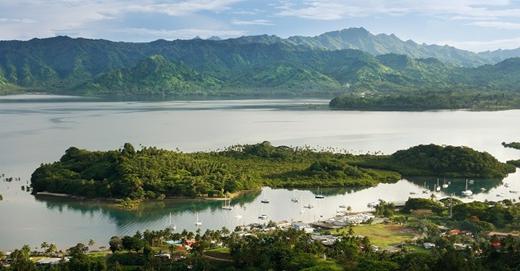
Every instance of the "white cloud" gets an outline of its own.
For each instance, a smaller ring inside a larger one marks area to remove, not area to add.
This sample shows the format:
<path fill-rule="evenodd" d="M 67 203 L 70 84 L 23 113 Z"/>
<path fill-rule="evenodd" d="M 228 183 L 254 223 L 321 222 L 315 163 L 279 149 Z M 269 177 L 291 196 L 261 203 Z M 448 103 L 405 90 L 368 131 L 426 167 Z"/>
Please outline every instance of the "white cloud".
<path fill-rule="evenodd" d="M 128 13 L 158 13 L 173 16 L 182 16 L 200 12 L 222 12 L 241 0 L 175 0 L 171 1 L 155 0 L 58 0 L 51 1 L 43 0 L 20 0 L 16 1 L 6 0 L 0 0 L 0 19 L 0 34 L 0 39 L 27 39 L 35 37 L 45 37 L 54 36 L 61 33 L 81 33 L 90 28 L 91 24 L 118 19 Z M 11 18 L 12 13 L 18 18 L 30 18 L 30 20 Z M 38 23 L 33 26 L 29 23 Z M 96 29 L 103 32 L 103 29 Z"/>
<path fill-rule="evenodd" d="M 115 33 L 130 34 L 137 38 L 137 40 L 148 41 L 152 38 L 153 39 L 165 39 L 169 40 L 178 39 L 190 39 L 196 37 L 204 38 L 208 38 L 213 36 L 217 36 L 223 38 L 229 38 L 241 36 L 245 34 L 245 32 L 240 30 L 218 29 L 202 29 L 196 28 L 170 29 L 159 29 L 137 28 L 127 28 L 123 29 L 115 29 L 110 32 Z"/>
<path fill-rule="evenodd" d="M 483 27 L 493 28 L 511 30 L 516 30 L 520 29 L 520 23 L 507 22 L 501 21 L 477 21 L 469 23 L 472 25 Z"/>
<path fill-rule="evenodd" d="M 484 41 L 440 41 L 435 44 L 447 44 L 453 46 L 457 48 L 463 49 L 475 52 L 479 52 L 491 50 L 496 50 L 497 48 L 506 49 L 515 49 L 519 47 L 520 41 L 520 37 L 518 38 L 503 39 Z"/>
<path fill-rule="evenodd" d="M 255 19 L 253 20 L 234 20 L 233 19 L 232 24 L 237 25 L 257 25 L 270 26 L 274 24 L 271 21 L 262 19 Z"/>
<path fill-rule="evenodd" d="M 460 0 L 456 1 L 452 0 L 438 0 L 434 1 L 426 0 L 395 0 L 391 1 L 379 0 L 280 0 L 278 8 L 278 15 L 283 16 L 291 16 L 309 19 L 320 20 L 336 20 L 351 17 L 363 17 L 377 15 L 394 15 L 417 14 L 423 14 L 435 16 L 444 16 L 455 19 L 467 18 L 481 18 L 520 17 L 520 9 L 511 8 L 511 0 Z"/>
<path fill-rule="evenodd" d="M 36 21 L 32 19 L 22 18 L 0 18 L 0 22 L 5 23 L 22 23 L 27 24 L 32 23 L 36 23 Z"/>
<path fill-rule="evenodd" d="M 229 9 L 229 6 L 238 2 L 242 0 L 184 0 L 168 3 L 160 2 L 162 3 L 153 3 L 143 4 L 139 1 L 134 1 L 134 4 L 127 7 L 127 11 L 128 10 L 143 12 L 151 12 L 162 13 L 174 16 L 184 15 L 200 11 L 209 11 L 218 12 Z"/>

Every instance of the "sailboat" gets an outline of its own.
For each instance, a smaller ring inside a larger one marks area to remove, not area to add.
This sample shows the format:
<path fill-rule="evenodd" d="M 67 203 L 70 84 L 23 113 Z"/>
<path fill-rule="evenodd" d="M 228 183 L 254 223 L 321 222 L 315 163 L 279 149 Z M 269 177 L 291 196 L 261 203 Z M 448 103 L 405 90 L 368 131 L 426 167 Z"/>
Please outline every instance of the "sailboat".
<path fill-rule="evenodd" d="M 318 186 L 318 192 L 315 196 L 316 199 L 323 199 L 325 196 L 321 194 L 320 193 L 320 189 Z"/>
<path fill-rule="evenodd" d="M 293 198 L 292 196 L 291 201 L 294 203 L 298 203 L 299 202 L 298 198 L 295 197 L 294 192 L 293 190 Z"/>
<path fill-rule="evenodd" d="M 260 214 L 258 218 L 262 220 L 263 220 L 267 219 L 267 215 L 266 214 L 262 214 L 263 212 L 263 205 L 261 208 L 261 216 Z"/>
<path fill-rule="evenodd" d="M 450 184 L 446 183 L 446 179 L 443 180 L 442 188 L 445 189 L 449 187 L 449 185 Z"/>
<path fill-rule="evenodd" d="M 466 196 L 470 196 L 474 193 L 472 191 L 468 189 L 468 180 L 466 179 L 465 189 L 466 190 L 462 191 L 462 195 Z"/>
<path fill-rule="evenodd" d="M 170 211 L 169 218 L 169 228 L 173 230 L 174 231 L 176 230 L 176 226 L 174 225 L 172 225 L 172 215 Z"/>
<path fill-rule="evenodd" d="M 435 190 L 438 192 L 441 191 L 441 188 L 438 177 L 437 179 L 437 182 Z"/>
<path fill-rule="evenodd" d="M 231 201 L 231 200 L 227 198 L 227 195 L 224 201 L 224 206 L 223 204 L 222 209 L 227 210 L 231 210 L 234 208 L 232 208 L 230 203 Z"/>
<path fill-rule="evenodd" d="M 198 227 L 202 225 L 202 223 L 199 219 L 198 212 L 196 216 L 196 221 L 195 225 Z"/>
<path fill-rule="evenodd" d="M 423 185 L 424 190 L 421 192 L 424 194 L 428 194 L 429 192 L 427 185 L 426 181 L 425 183 L 424 181 L 424 187 Z"/>

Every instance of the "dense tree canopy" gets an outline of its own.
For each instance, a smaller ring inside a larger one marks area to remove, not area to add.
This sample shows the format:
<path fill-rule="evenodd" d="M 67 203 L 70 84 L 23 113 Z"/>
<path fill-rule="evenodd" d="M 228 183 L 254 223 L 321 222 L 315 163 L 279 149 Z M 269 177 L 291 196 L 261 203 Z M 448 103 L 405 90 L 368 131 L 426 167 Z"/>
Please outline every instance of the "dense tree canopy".
<path fill-rule="evenodd" d="M 31 180 L 34 193 L 45 191 L 93 198 L 144 199 L 162 199 L 167 196 L 220 196 L 244 190 L 256 189 L 265 185 L 276 187 L 319 187 L 372 186 L 382 182 L 396 182 L 404 175 L 435 176 L 502 177 L 515 168 L 499 162 L 489 154 L 477 152 L 468 148 L 444 147 L 432 145 L 415 147 L 389 156 L 377 155 L 356 155 L 317 151 L 306 148 L 274 147 L 268 141 L 259 144 L 234 146 L 219 152 L 208 152 L 186 153 L 147 147 L 137 150 L 130 144 L 126 143 L 122 149 L 110 151 L 89 151 L 72 147 L 68 149 L 58 162 L 43 164 L 33 173 Z"/>

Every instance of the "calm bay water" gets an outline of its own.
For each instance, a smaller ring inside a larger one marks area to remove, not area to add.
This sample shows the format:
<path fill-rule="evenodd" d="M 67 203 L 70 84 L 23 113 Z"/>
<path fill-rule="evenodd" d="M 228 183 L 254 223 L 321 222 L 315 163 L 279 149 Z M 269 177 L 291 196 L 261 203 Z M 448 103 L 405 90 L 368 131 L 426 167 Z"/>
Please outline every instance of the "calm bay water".
<path fill-rule="evenodd" d="M 251 100 L 229 101 L 155 102 L 83 102 L 66 98 L 40 97 L 35 102 L 31 96 L 0 98 L 0 174 L 22 178 L 19 182 L 0 182 L 0 192 L 4 199 L 0 204 L 0 249 L 11 249 L 26 244 L 37 246 L 44 241 L 56 242 L 61 248 L 92 239 L 104 245 L 111 235 L 130 234 L 138 230 L 166 228 L 169 224 L 170 214 L 177 229 L 195 230 L 196 214 L 203 223 L 201 229 L 226 227 L 231 228 L 239 224 L 259 222 L 258 215 L 265 214 L 272 220 L 300 220 L 309 221 L 334 215 L 339 205 L 347 205 L 359 211 L 368 209 L 366 204 L 381 199 L 401 202 L 412 196 L 430 196 L 422 193 L 425 183 L 431 189 L 436 180 L 428 179 L 402 180 L 395 184 L 382 184 L 376 187 L 358 190 L 344 189 L 330 189 L 322 191 L 327 197 L 322 200 L 316 200 L 312 191 L 264 188 L 260 193 L 247 195 L 232 202 L 233 211 L 221 210 L 222 202 L 198 201 L 170 201 L 146 204 L 139 211 L 128 211 L 111 208 L 102 204 L 55 199 L 39 199 L 21 190 L 20 186 L 27 184 L 31 173 L 40 163 L 58 160 L 68 146 L 101 150 L 116 149 L 128 141 L 136 146 L 142 145 L 187 151 L 214 150 L 235 144 L 254 143 L 269 140 L 275 145 L 310 146 L 318 148 L 342 149 L 357 153 L 378 152 L 389 153 L 415 145 L 428 143 L 466 145 L 482 151 L 488 151 L 502 161 L 520 158 L 520 151 L 502 148 L 501 141 L 520 141 L 519 110 L 495 112 L 442 111 L 436 112 L 356 112 L 328 111 L 325 100 Z M 520 173 L 515 173 L 503 180 L 486 180 L 470 186 L 474 193 L 473 200 L 516 198 L 520 197 Z M 459 194 L 464 188 L 464 180 L 451 180 L 452 184 L 438 195 Z M 303 204 L 315 204 L 315 209 L 302 209 Z M 300 203 L 296 204 L 289 201 L 293 197 L 300 198 Z M 270 199 L 270 204 L 259 203 L 263 199 Z"/>

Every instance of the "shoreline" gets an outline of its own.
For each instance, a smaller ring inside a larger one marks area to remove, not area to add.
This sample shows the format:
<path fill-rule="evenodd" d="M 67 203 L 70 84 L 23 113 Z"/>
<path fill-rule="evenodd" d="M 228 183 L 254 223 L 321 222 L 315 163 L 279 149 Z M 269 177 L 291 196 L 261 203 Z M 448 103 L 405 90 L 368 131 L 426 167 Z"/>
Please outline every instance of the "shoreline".
<path fill-rule="evenodd" d="M 90 202 L 95 203 L 105 203 L 126 209 L 132 209 L 144 203 L 156 203 L 166 201 L 220 201 L 231 200 L 237 198 L 246 194 L 258 191 L 259 190 L 252 189 L 248 190 L 244 190 L 232 193 L 228 193 L 228 197 L 199 197 L 177 196 L 173 196 L 167 197 L 161 200 L 157 199 L 131 200 L 131 206 L 125 206 L 123 203 L 125 199 L 109 198 L 91 198 L 79 196 L 63 193 L 56 193 L 44 191 L 34 194 L 35 197 L 46 198 L 64 199 L 68 199 L 78 201 Z"/>

